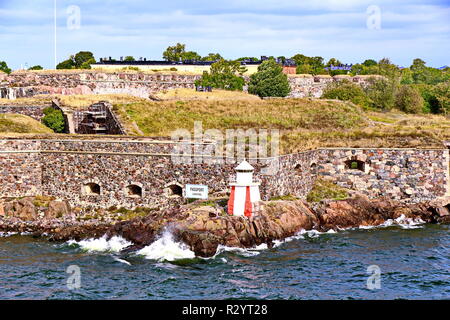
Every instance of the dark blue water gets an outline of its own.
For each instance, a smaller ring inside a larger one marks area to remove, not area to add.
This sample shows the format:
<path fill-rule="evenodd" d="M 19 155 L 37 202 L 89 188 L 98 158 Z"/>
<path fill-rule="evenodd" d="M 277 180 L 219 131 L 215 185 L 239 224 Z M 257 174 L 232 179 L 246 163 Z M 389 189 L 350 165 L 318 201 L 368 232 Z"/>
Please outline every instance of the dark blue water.
<path fill-rule="evenodd" d="M 450 225 L 427 225 L 416 229 L 405 229 L 393 227 L 365 230 L 351 230 L 294 240 L 273 249 L 263 250 L 252 256 L 244 252 L 224 252 L 212 259 L 188 259 L 171 262 L 160 262 L 133 255 L 119 257 L 132 265 L 118 261 L 119 254 L 107 253 L 87 253 L 76 245 L 51 243 L 43 239 L 35 239 L 25 236 L 13 236 L 0 238 L 0 299 L 219 299 L 242 298 L 271 299 L 450 299 Z M 367 289 L 367 268 L 371 265 L 377 265 L 381 272 L 381 288 L 372 290 Z M 79 266 L 81 273 L 80 288 L 69 290 L 66 284 L 69 274 L 65 271 L 70 264 Z"/>

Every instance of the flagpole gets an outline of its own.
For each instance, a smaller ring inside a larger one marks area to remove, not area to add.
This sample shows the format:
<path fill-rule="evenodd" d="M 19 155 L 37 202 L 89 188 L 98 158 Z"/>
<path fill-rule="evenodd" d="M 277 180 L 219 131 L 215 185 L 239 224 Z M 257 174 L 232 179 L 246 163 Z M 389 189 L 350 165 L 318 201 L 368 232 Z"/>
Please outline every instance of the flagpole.
<path fill-rule="evenodd" d="M 56 49 L 57 43 L 57 16 L 56 18 L 57 12 L 57 0 L 54 0 L 54 67 L 56 70 L 57 62 L 57 47 Z"/>

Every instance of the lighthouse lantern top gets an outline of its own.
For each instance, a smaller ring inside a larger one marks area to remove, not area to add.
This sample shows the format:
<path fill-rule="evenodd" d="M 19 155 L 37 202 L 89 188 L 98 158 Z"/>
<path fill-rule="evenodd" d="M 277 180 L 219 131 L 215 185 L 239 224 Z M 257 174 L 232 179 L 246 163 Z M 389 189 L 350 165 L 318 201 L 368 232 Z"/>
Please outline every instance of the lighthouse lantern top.
<path fill-rule="evenodd" d="M 252 167 L 248 162 L 244 160 L 234 169 L 238 172 L 247 172 L 254 171 L 253 165 Z"/>

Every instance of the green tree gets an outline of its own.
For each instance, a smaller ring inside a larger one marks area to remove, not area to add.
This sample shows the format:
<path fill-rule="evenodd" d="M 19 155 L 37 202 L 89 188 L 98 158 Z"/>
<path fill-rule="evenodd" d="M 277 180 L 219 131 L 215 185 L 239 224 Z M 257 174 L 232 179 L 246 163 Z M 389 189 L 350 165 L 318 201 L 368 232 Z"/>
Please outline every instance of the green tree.
<path fill-rule="evenodd" d="M 408 68 L 406 68 L 401 70 L 401 84 L 412 84 L 414 83 L 413 72 Z"/>
<path fill-rule="evenodd" d="M 258 67 L 258 71 L 250 76 L 249 89 L 249 93 L 255 94 L 261 97 L 283 97 L 287 96 L 290 92 L 290 86 L 288 80 L 287 75 L 282 72 L 282 68 L 274 59 L 270 59 L 265 61 Z"/>
<path fill-rule="evenodd" d="M 446 114 L 450 114 L 450 82 L 444 82 L 436 85 L 433 90 L 435 96 L 438 103 L 438 112 Z"/>
<path fill-rule="evenodd" d="M 130 62 L 135 61 L 135 58 L 132 56 L 125 56 L 124 61 Z"/>
<path fill-rule="evenodd" d="M 96 62 L 95 59 L 91 58 L 91 59 L 84 62 L 80 67 L 80 69 L 91 69 L 91 64 L 94 64 Z"/>
<path fill-rule="evenodd" d="M 298 65 L 296 69 L 296 73 L 299 74 L 311 74 L 313 73 L 313 69 L 312 69 L 311 65 L 307 64 L 301 64 L 303 65 Z"/>
<path fill-rule="evenodd" d="M 75 55 L 73 59 L 75 64 L 76 69 L 77 68 L 81 68 L 83 64 L 84 64 L 89 61 L 93 61 L 93 63 L 95 63 L 95 59 L 93 53 L 89 51 L 81 51 L 76 54 Z"/>
<path fill-rule="evenodd" d="M 91 69 L 90 64 L 94 63 L 96 62 L 92 52 L 88 51 L 81 51 L 74 55 L 71 55 L 70 58 L 58 64 L 56 68 L 59 69 Z"/>
<path fill-rule="evenodd" d="M 392 81 L 390 81 L 386 78 L 378 78 L 372 77 L 368 79 L 369 85 L 365 89 L 366 94 L 369 100 L 369 106 L 375 108 L 385 110 L 391 110 L 394 106 L 396 89 Z"/>
<path fill-rule="evenodd" d="M 55 109 L 51 107 L 50 107 L 43 109 L 44 116 L 42 119 L 43 124 L 50 128 L 57 133 L 63 133 L 65 129 L 65 120 L 63 114 L 60 110 Z"/>
<path fill-rule="evenodd" d="M 169 46 L 163 53 L 163 58 L 168 61 L 174 62 L 178 62 L 182 60 L 182 56 L 185 52 L 185 44 L 178 43 L 174 46 Z"/>
<path fill-rule="evenodd" d="M 0 71 L 2 71 L 8 74 L 11 73 L 12 70 L 8 67 L 5 61 L 0 61 Z"/>
<path fill-rule="evenodd" d="M 75 68 L 75 64 L 73 60 L 74 59 L 68 59 L 59 63 L 56 67 L 56 69 L 73 69 Z"/>
<path fill-rule="evenodd" d="M 260 61 L 259 60 L 259 59 L 255 57 L 242 57 L 235 60 L 237 61 L 250 60 L 254 62 Z"/>
<path fill-rule="evenodd" d="M 201 56 L 196 52 L 192 51 L 188 51 L 183 53 L 182 52 L 181 59 L 182 61 L 187 60 L 197 60 L 195 61 L 201 60 Z"/>
<path fill-rule="evenodd" d="M 229 90 L 238 90 L 242 91 L 245 81 L 242 76 L 247 70 L 246 68 L 241 66 L 240 62 L 236 61 L 229 61 L 222 59 L 211 65 L 210 72 L 204 72 L 201 79 L 195 82 L 196 85 L 207 86 L 211 86 L 211 87 Z"/>
<path fill-rule="evenodd" d="M 218 53 L 210 53 L 206 56 L 201 58 L 202 61 L 216 61 L 221 60 L 224 58 Z"/>
<path fill-rule="evenodd" d="M 361 64 L 364 65 L 366 67 L 370 67 L 378 65 L 376 64 L 378 63 L 374 60 L 372 59 L 368 59 L 366 60 Z"/>
<path fill-rule="evenodd" d="M 34 65 L 36 66 L 33 66 L 27 69 L 30 70 L 43 70 L 43 67 L 39 65 Z"/>
<path fill-rule="evenodd" d="M 396 95 L 395 102 L 396 107 L 402 111 L 408 113 L 418 113 L 422 112 L 424 104 L 424 100 L 421 95 L 418 89 L 408 85 L 402 85 L 399 89 Z"/>
<path fill-rule="evenodd" d="M 366 95 L 363 89 L 358 85 L 345 79 L 345 80 L 334 82 L 329 83 L 322 94 L 322 98 L 331 99 L 338 99 L 344 101 L 350 101 L 358 105 L 365 107 L 368 105 L 368 100 Z"/>
<path fill-rule="evenodd" d="M 328 67 L 333 66 L 338 66 L 342 64 L 342 62 L 337 59 L 333 58 L 332 58 L 327 62 L 326 66 Z"/>

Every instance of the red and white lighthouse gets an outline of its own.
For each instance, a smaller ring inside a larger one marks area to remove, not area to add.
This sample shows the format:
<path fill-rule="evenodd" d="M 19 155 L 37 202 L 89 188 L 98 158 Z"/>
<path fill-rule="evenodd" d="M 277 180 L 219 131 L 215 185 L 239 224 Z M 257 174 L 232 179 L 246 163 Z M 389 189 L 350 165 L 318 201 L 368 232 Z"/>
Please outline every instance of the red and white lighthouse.
<path fill-rule="evenodd" d="M 259 182 L 253 182 L 253 176 L 254 168 L 245 160 L 235 168 L 236 172 L 236 181 L 230 183 L 231 189 L 231 194 L 228 203 L 228 211 L 229 215 L 251 217 L 255 211 L 255 202 L 260 201 Z"/>

